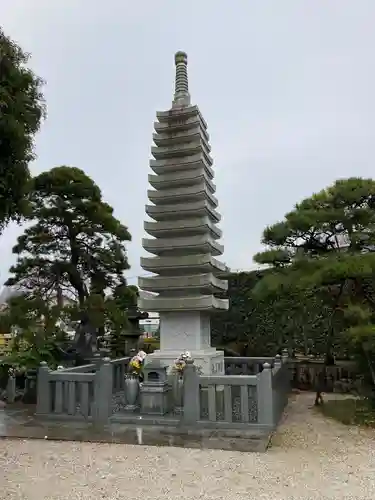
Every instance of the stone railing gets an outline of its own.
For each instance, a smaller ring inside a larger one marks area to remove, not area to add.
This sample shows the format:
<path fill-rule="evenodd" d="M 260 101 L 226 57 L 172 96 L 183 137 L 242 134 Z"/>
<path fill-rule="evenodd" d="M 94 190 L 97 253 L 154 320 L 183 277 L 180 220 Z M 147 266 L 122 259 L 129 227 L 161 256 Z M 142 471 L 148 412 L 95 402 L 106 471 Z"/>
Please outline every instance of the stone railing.
<path fill-rule="evenodd" d="M 36 411 L 37 415 L 55 418 L 97 420 L 107 419 L 111 411 L 112 395 L 124 391 L 124 385 L 125 375 L 130 358 L 126 357 L 113 360 L 96 356 L 91 364 L 76 367 L 57 370 L 50 370 L 45 363 L 41 363 L 38 374 L 37 395 L 37 406 Z"/>
<path fill-rule="evenodd" d="M 231 375 L 229 376 L 201 376 L 198 381 L 199 385 L 198 397 L 199 403 L 199 419 L 203 422 L 218 424 L 222 426 L 229 426 L 234 423 L 237 424 L 258 423 L 258 409 L 262 404 L 258 399 L 259 393 L 257 389 L 258 384 L 258 380 L 257 376 L 249 376 Z M 189 401 L 191 394 L 185 394 L 185 400 Z"/>
<path fill-rule="evenodd" d="M 262 371 L 263 363 L 269 363 L 273 367 L 276 358 L 270 357 L 225 357 L 224 360 L 225 371 L 226 375 L 254 375 Z M 283 356 L 287 357 L 286 352 Z"/>
<path fill-rule="evenodd" d="M 287 403 L 290 387 L 290 377 L 286 357 L 276 356 L 276 358 L 269 358 L 272 364 L 266 361 L 262 366 L 262 371 L 258 370 L 254 375 L 201 376 L 197 374 L 194 365 L 189 365 L 185 368 L 183 389 L 184 411 L 183 422 L 194 423 L 205 427 L 226 428 L 235 428 L 253 425 L 260 427 L 275 428 Z M 255 367 L 258 363 L 258 358 L 251 359 Z M 241 360 L 237 363 L 245 363 L 245 358 L 235 358 Z"/>
<path fill-rule="evenodd" d="M 97 365 L 94 361 L 93 363 L 88 364 L 75 367 L 69 367 L 58 369 L 59 373 L 94 373 L 96 370 Z"/>
<path fill-rule="evenodd" d="M 112 374 L 113 382 L 113 388 L 112 392 L 117 393 L 124 390 L 124 385 L 125 375 L 128 369 L 128 367 L 131 357 L 125 357 L 112 360 L 110 362 L 113 368 L 113 376 Z"/>
<path fill-rule="evenodd" d="M 364 384 L 355 362 L 337 361 L 337 364 L 332 366 L 325 366 L 323 361 L 294 360 L 290 358 L 289 365 L 291 376 L 291 387 L 301 390 L 316 391 L 318 386 L 322 386 L 325 392 L 330 392 L 345 393 L 350 392 L 360 394 Z M 262 369 L 263 364 L 267 362 L 273 367 L 275 359 L 270 357 L 266 358 L 244 357 L 224 357 L 225 369 L 226 375 L 253 375 L 259 373 Z M 282 356 L 287 357 L 286 351 L 284 351 Z"/>
<path fill-rule="evenodd" d="M 324 361 L 318 362 L 303 360 L 290 360 L 290 365 L 292 381 L 292 386 L 297 389 L 302 390 L 316 391 L 319 386 L 324 388 L 324 392 L 330 392 L 347 393 L 345 392 L 361 393 L 364 386 L 363 379 L 355 362 L 337 361 L 337 364 L 330 366 L 325 366 Z"/>
<path fill-rule="evenodd" d="M 42 362 L 38 372 L 37 391 L 37 401 L 36 414 L 43 416 L 54 417 L 58 419 L 73 418 L 77 418 L 92 419 L 94 412 L 94 402 L 98 400 L 95 388 L 95 382 L 97 377 L 97 373 L 93 372 L 94 364 L 89 368 L 80 366 L 75 369 L 53 370 L 49 369 L 46 363 Z"/>
<path fill-rule="evenodd" d="M 290 386 L 289 370 L 285 358 L 278 356 L 262 365 L 262 369 L 252 375 L 238 375 L 204 376 L 199 374 L 192 360 L 188 362 L 181 380 L 168 375 L 166 367 L 157 365 L 145 368 L 145 380 L 138 390 L 137 401 L 130 402 L 131 396 L 127 391 L 132 390 L 134 395 L 134 382 L 132 389 L 124 381 L 129 358 L 114 360 L 106 358 L 85 367 L 54 371 L 49 369 L 45 363 L 41 364 L 38 375 L 38 393 L 36 414 L 41 417 L 65 420 L 86 420 L 105 425 L 112 422 L 130 424 L 138 423 L 141 416 L 143 424 L 193 427 L 206 429 L 275 428 L 287 402 Z M 123 398 L 124 404 L 115 401 L 119 393 Z M 255 365 L 260 361 L 256 358 Z"/>

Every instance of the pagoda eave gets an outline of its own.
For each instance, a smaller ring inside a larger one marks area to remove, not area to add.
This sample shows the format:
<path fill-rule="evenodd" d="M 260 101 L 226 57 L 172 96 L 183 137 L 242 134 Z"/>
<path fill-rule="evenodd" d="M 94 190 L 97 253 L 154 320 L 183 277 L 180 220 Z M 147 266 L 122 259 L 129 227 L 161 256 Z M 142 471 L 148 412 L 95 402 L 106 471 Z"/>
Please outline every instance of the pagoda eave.
<path fill-rule="evenodd" d="M 195 218 L 190 218 L 183 220 L 159 221 L 161 222 L 151 221 L 144 221 L 144 229 L 147 234 L 156 238 L 173 238 L 185 235 L 187 237 L 202 234 L 210 233 L 215 240 L 221 238 L 223 232 L 207 217 L 199 217 Z"/>
<path fill-rule="evenodd" d="M 205 145 L 203 141 L 197 141 L 193 142 L 187 142 L 177 146 L 164 147 L 156 146 L 151 146 L 151 153 L 154 158 L 158 160 L 168 159 L 173 158 L 186 157 L 202 153 L 208 156 L 210 153 L 210 148 Z"/>
<path fill-rule="evenodd" d="M 221 215 L 205 200 L 201 200 L 199 201 L 190 203 L 186 203 L 182 205 L 170 204 L 172 205 L 146 205 L 146 214 L 153 219 L 157 221 L 164 221 L 176 219 L 183 219 L 194 216 L 195 217 L 203 217 L 207 216 L 211 218 L 214 223 L 219 223 L 221 219 Z"/>
<path fill-rule="evenodd" d="M 159 121 L 154 122 L 154 127 L 155 133 L 159 134 L 168 133 L 180 133 L 185 131 L 189 131 L 195 128 L 195 127 L 199 127 L 206 140 L 209 141 L 209 135 L 203 123 L 197 114 L 196 115 L 186 120 L 182 121 L 157 122 Z"/>
<path fill-rule="evenodd" d="M 153 134 L 153 141 L 157 147 L 169 147 L 177 145 L 180 147 L 181 141 L 190 142 L 197 142 L 202 139 L 206 143 L 206 147 L 210 147 L 208 145 L 209 137 L 205 134 L 203 134 L 200 128 L 195 127 L 190 130 L 188 129 L 184 131 L 174 132 L 173 136 L 170 130 L 165 130 L 162 134 L 161 132 Z"/>
<path fill-rule="evenodd" d="M 191 254 L 210 254 L 214 256 L 219 256 L 223 254 L 224 248 L 222 245 L 210 238 L 208 234 L 198 236 L 162 239 L 148 239 L 146 238 L 142 239 L 142 245 L 144 250 L 152 254 L 161 256 L 167 252 L 170 256 L 173 251 L 176 255 Z"/>
<path fill-rule="evenodd" d="M 176 203 L 181 204 L 193 202 L 201 200 L 208 200 L 215 209 L 218 205 L 218 200 L 207 188 L 205 182 L 202 182 L 194 185 L 178 188 L 158 190 L 147 190 L 148 200 L 156 205 L 168 205 Z"/>
<path fill-rule="evenodd" d="M 139 280 L 139 286 L 143 290 L 155 293 L 169 292 L 173 291 L 178 292 L 177 295 L 185 295 L 188 290 L 190 296 L 192 291 L 195 291 L 195 294 L 208 295 L 222 293 L 227 291 L 228 285 L 227 281 L 222 280 L 209 273 L 208 273 L 191 276 L 179 276 L 175 277 L 171 276 L 163 276 L 141 277 Z"/>
<path fill-rule="evenodd" d="M 167 257 L 141 257 L 141 267 L 147 272 L 158 274 L 161 276 L 179 276 L 191 274 L 211 273 L 217 276 L 222 276 L 228 272 L 228 267 L 224 264 L 209 254 L 200 254 L 198 255 L 194 255 Z"/>
<path fill-rule="evenodd" d="M 226 299 L 219 299 L 211 295 L 201 296 L 188 296 L 175 298 L 171 297 L 159 297 L 159 296 L 151 298 L 140 299 L 138 304 L 140 309 L 149 311 L 150 312 L 161 312 L 184 311 L 202 311 L 213 312 L 216 310 L 220 310 L 224 311 L 229 309 L 229 301 Z"/>
<path fill-rule="evenodd" d="M 212 171 L 213 160 L 210 156 L 203 153 L 204 152 L 200 152 L 190 157 L 168 158 L 159 160 L 151 159 L 149 162 L 150 168 L 157 174 L 162 174 L 175 171 L 184 170 L 192 168 L 197 168 L 204 167 L 207 171 L 211 180 L 213 177 L 213 169 Z"/>
<path fill-rule="evenodd" d="M 165 111 L 158 111 L 156 114 L 157 120 L 158 118 L 159 123 L 166 123 L 168 127 L 176 119 L 181 120 L 187 120 L 192 117 L 196 117 L 198 116 L 202 123 L 204 128 L 207 128 L 207 124 L 199 109 L 198 105 L 192 105 L 188 106 L 176 107 Z"/>
<path fill-rule="evenodd" d="M 198 184 L 202 186 L 205 182 L 212 195 L 216 190 L 216 185 L 208 178 L 204 169 L 190 169 L 192 170 L 179 171 L 170 173 L 155 175 L 149 174 L 148 179 L 149 183 L 154 189 L 159 190 L 184 187 Z"/>

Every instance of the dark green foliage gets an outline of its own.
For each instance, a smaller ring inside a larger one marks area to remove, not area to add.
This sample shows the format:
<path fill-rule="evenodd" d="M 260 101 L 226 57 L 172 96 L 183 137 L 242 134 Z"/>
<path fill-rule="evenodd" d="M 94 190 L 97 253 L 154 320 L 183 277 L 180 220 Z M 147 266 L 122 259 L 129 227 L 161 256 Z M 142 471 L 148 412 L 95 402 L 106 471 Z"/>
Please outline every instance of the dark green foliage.
<path fill-rule="evenodd" d="M 269 265 L 265 270 L 228 275 L 229 287 L 230 311 L 213 315 L 212 335 L 215 345 L 239 346 L 237 351 L 244 355 L 272 355 L 281 347 L 307 354 L 325 355 L 328 361 L 335 355 L 341 358 L 354 354 L 375 378 L 372 362 L 375 345 L 373 332 L 375 299 L 374 286 L 375 254 L 375 181 L 359 179 L 339 180 L 331 187 L 297 204 L 294 210 L 286 215 L 283 221 L 267 228 L 262 236 L 267 249 L 254 257 L 257 263 Z"/>
<path fill-rule="evenodd" d="M 8 221 L 19 218 L 27 212 L 27 200 L 26 195 L 30 178 L 29 164 L 34 158 L 34 136 L 38 131 L 45 112 L 44 100 L 41 90 L 43 82 L 26 65 L 30 56 L 23 52 L 21 48 L 6 36 L 0 26 L 0 233 Z"/>
<path fill-rule="evenodd" d="M 215 313 L 212 317 L 211 329 L 213 343 L 217 346 L 231 346 L 236 351 L 243 355 L 256 356 L 272 356 L 279 350 L 285 347 L 289 348 L 290 352 L 296 351 L 308 354 L 320 355 L 325 353 L 325 330 L 329 315 L 326 307 L 321 297 L 306 291 L 306 298 L 302 302 L 297 293 L 267 295 L 259 299 L 258 295 L 254 293 L 255 288 L 270 271 L 264 270 L 245 273 L 232 273 L 227 276 L 229 286 L 228 293 L 225 297 L 230 299 L 230 309 L 226 312 Z"/>
<path fill-rule="evenodd" d="M 251 291 L 262 276 L 261 272 L 256 271 L 251 273 L 231 273 L 224 277 L 228 280 L 228 290 L 227 294 L 223 294 L 221 298 L 229 298 L 230 302 L 229 311 L 217 313 L 212 315 L 211 324 L 211 334 L 213 345 L 226 345 L 231 343 L 235 343 L 242 347 L 254 333 L 251 315 L 253 314 L 256 305 L 251 299 Z"/>
<path fill-rule="evenodd" d="M 368 364 L 371 370 L 372 358 L 372 337 L 369 333 L 375 320 L 374 312 L 375 232 L 375 181 L 368 179 L 351 178 L 337 181 L 330 187 L 296 205 L 294 210 L 286 215 L 283 221 L 267 228 L 263 235 L 263 243 L 269 247 L 267 251 L 255 256 L 257 262 L 270 265 L 272 270 L 257 286 L 254 291 L 260 301 L 281 294 L 296 294 L 301 302 L 307 304 L 307 297 L 320 296 L 328 314 L 325 331 L 326 337 L 326 357 L 331 357 L 335 349 L 335 342 L 343 336 L 343 331 L 349 328 L 347 338 L 361 347 L 362 351 L 367 352 Z"/>
<path fill-rule="evenodd" d="M 137 310 L 138 288 L 135 286 L 123 286 L 118 287 L 115 291 L 112 298 L 111 307 L 108 308 L 109 312 L 109 319 L 110 343 L 111 355 L 113 358 L 126 356 L 126 350 L 127 332 L 131 329 L 131 325 L 128 319 L 128 314 L 131 311 Z"/>
<path fill-rule="evenodd" d="M 123 272 L 129 268 L 126 255 L 125 243 L 131 240 L 129 232 L 113 215 L 113 209 L 103 201 L 100 189 L 82 170 L 65 166 L 55 168 L 38 176 L 33 180 L 30 200 L 32 225 L 26 229 L 13 250 L 18 256 L 17 264 L 9 270 L 13 274 L 6 284 L 16 285 L 23 289 L 34 291 L 46 299 L 61 290 L 67 295 L 75 298 L 82 308 L 90 295 L 104 295 L 104 290 L 112 290 L 125 283 Z"/>
<path fill-rule="evenodd" d="M 16 286 L 25 292 L 30 299 L 40 301 L 56 311 L 57 319 L 77 324 L 86 318 L 97 331 L 99 336 L 103 336 L 107 329 L 120 329 L 127 325 L 125 305 L 134 299 L 134 289 L 127 287 L 123 272 L 129 268 L 126 252 L 126 244 L 131 238 L 127 228 L 114 217 L 112 208 L 103 201 L 100 189 L 83 171 L 77 168 L 62 166 L 43 173 L 33 179 L 29 195 L 30 213 L 29 217 L 31 224 L 18 239 L 13 251 L 18 257 L 16 265 L 10 269 L 11 276 L 6 284 Z M 19 319 L 13 325 L 23 330 Z"/>
<path fill-rule="evenodd" d="M 50 367 L 58 365 L 58 353 L 56 347 L 63 336 L 63 331 L 59 322 L 61 316 L 61 312 L 59 306 L 49 304 L 41 298 L 35 295 L 24 295 L 16 297 L 10 300 L 7 308 L 0 316 L 0 330 L 6 332 L 12 331 L 15 335 L 12 347 L 12 353 L 2 361 L 9 365 L 18 365 L 25 368 L 37 368 L 41 361 L 47 361 Z"/>

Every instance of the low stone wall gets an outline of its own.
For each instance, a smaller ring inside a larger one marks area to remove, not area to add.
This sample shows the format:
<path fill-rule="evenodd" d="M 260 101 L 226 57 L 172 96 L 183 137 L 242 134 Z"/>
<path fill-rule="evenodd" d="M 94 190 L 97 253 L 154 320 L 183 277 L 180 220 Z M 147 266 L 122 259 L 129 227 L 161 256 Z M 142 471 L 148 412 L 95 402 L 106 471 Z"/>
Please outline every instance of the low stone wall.
<path fill-rule="evenodd" d="M 325 392 L 350 393 L 348 392 L 360 393 L 362 389 L 363 385 L 362 377 L 358 372 L 355 362 L 345 361 L 338 361 L 336 365 L 326 367 L 323 361 L 289 360 L 289 367 L 291 374 L 291 384 L 293 388 L 301 390 L 316 391 L 319 384 Z M 241 357 L 225 357 L 225 374 L 233 374 L 252 375 L 260 372 L 265 362 L 273 364 L 275 358 Z"/>
<path fill-rule="evenodd" d="M 292 387 L 301 390 L 305 390 L 316 391 L 319 385 L 325 392 L 336 392 L 340 393 L 355 392 L 360 392 L 363 384 L 362 378 L 358 372 L 355 362 L 342 362 L 338 361 L 336 365 L 330 366 L 325 366 L 323 362 L 316 362 L 296 361 L 292 360 L 289 362 L 291 373 L 291 379 Z"/>

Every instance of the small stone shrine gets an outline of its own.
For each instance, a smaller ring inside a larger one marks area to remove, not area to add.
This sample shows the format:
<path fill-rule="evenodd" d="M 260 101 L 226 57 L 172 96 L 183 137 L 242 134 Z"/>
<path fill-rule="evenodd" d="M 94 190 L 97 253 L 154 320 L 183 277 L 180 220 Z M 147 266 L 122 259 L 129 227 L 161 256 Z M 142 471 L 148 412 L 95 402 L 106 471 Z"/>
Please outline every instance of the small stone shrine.
<path fill-rule="evenodd" d="M 155 359 L 148 363 L 144 368 L 144 379 L 140 391 L 141 409 L 141 413 L 158 415 L 162 416 L 169 412 L 169 398 L 170 386 L 167 373 L 167 366 L 163 366 L 159 361 Z"/>

